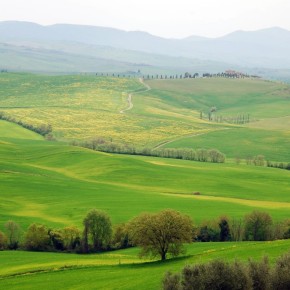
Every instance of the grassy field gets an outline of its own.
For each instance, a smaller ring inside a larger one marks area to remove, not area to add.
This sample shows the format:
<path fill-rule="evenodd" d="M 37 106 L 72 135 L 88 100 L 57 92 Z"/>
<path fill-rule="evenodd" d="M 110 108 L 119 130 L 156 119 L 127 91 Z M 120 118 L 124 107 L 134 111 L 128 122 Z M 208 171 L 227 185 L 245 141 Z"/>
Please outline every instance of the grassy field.
<path fill-rule="evenodd" d="M 178 272 L 186 265 L 198 262 L 206 262 L 215 259 L 220 259 L 231 261 L 237 259 L 245 261 L 250 258 L 257 260 L 267 255 L 272 263 L 280 255 L 288 251 L 290 245 L 290 241 L 276 241 L 274 242 L 259 242 L 227 243 L 197 243 L 187 246 L 187 252 L 185 256 L 165 262 L 149 261 L 138 259 L 138 249 L 131 249 L 102 254 L 92 255 L 82 255 L 50 253 L 16 252 L 12 251 L 8 252 L 0 252 L 0 258 L 3 266 L 0 270 L 0 287 L 4 289 L 106 289 L 160 289 L 163 276 L 167 271 Z"/>
<path fill-rule="evenodd" d="M 289 85 L 262 80 L 244 79 L 205 78 L 201 79 L 163 80 L 152 80 L 148 82 L 155 94 L 166 103 L 170 103 L 177 108 L 189 108 L 193 110 L 208 112 L 209 108 L 213 107 L 217 107 L 217 115 L 221 114 L 224 116 L 235 116 L 239 114 L 250 114 L 253 119 L 276 117 L 289 116 L 290 94 L 290 89 Z"/>
<path fill-rule="evenodd" d="M 290 152 L 287 145 L 290 144 L 290 131 L 277 131 L 252 128 L 254 129 L 242 127 L 244 128 L 229 128 L 226 130 L 220 130 L 186 138 L 181 138 L 165 145 L 164 147 L 171 148 L 204 148 L 208 149 L 215 148 L 225 153 L 227 157 L 235 158 L 236 157 L 243 158 L 252 157 L 260 154 L 264 155 L 266 160 L 271 160 L 283 162 L 290 162 Z"/>
<path fill-rule="evenodd" d="M 266 210 L 277 220 L 289 217 L 290 202 L 289 187 L 290 171 L 242 165 L 201 163 L 189 161 L 109 154 L 96 152 L 55 142 L 40 140 L 36 134 L 34 139 L 25 139 L 29 131 L 19 128 L 18 135 L 14 129 L 16 125 L 1 121 L 1 128 L 5 127 L 6 137 L 0 138 L 0 208 L 0 226 L 9 219 L 17 221 L 24 229 L 31 223 L 36 221 L 58 227 L 71 224 L 80 225 L 85 214 L 90 208 L 97 208 L 107 211 L 111 216 L 114 223 L 124 222 L 144 211 L 154 212 L 167 208 L 172 208 L 190 215 L 196 223 L 206 219 L 216 218 L 225 213 L 232 217 L 241 217 L 254 209 Z M 201 192 L 200 197 L 191 194 L 197 191 Z"/>

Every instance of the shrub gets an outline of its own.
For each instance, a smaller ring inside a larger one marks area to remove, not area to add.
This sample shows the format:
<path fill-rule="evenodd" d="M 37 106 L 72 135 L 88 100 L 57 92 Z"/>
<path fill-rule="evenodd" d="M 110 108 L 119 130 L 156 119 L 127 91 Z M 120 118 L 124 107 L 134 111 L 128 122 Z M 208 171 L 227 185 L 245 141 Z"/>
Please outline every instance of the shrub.
<path fill-rule="evenodd" d="M 273 271 L 272 282 L 272 288 L 276 290 L 286 290 L 290 289 L 290 253 L 287 253 L 280 257 L 277 261 L 275 267 Z"/>
<path fill-rule="evenodd" d="M 0 231 L 0 250 L 2 250 L 6 249 L 7 245 L 7 237 L 4 233 Z"/>
<path fill-rule="evenodd" d="M 249 273 L 252 280 L 252 286 L 254 290 L 264 290 L 271 289 L 270 286 L 271 281 L 270 272 L 270 267 L 269 262 L 267 257 L 263 257 L 262 261 L 258 262 L 250 260 L 249 263 Z"/>
<path fill-rule="evenodd" d="M 172 274 L 169 272 L 167 272 L 162 282 L 164 290 L 177 290 L 181 289 L 180 280 L 180 275 L 178 274 Z"/>
<path fill-rule="evenodd" d="M 192 266 L 187 266 L 183 269 L 182 274 L 181 289 L 188 290 L 197 290 L 195 289 L 204 290 L 210 289 L 213 290 L 217 289 L 230 290 L 244 290 L 251 289 L 251 280 L 247 270 L 245 266 L 241 263 L 237 262 L 230 264 L 224 261 L 217 260 L 209 263 L 205 265 L 203 264 L 199 264 Z M 169 281 L 175 282 L 175 280 L 167 279 L 168 283 Z M 166 289 L 170 289 L 169 287 Z"/>
<path fill-rule="evenodd" d="M 271 216 L 267 213 L 265 212 L 253 211 L 253 212 L 245 216 L 244 220 L 245 222 L 245 236 L 246 240 L 260 241 L 264 241 L 269 239 L 271 236 L 271 232 L 272 220 Z"/>
<path fill-rule="evenodd" d="M 44 225 L 32 223 L 29 227 L 26 234 L 25 239 L 25 246 L 27 250 L 38 251 L 44 251 L 50 249 L 51 245 L 51 240 L 48 232 L 48 228 Z"/>
<path fill-rule="evenodd" d="M 120 224 L 116 226 L 115 225 L 114 232 L 112 242 L 112 247 L 116 249 L 123 249 L 132 246 L 130 242 L 129 241 L 129 236 L 128 229 L 126 224 Z"/>

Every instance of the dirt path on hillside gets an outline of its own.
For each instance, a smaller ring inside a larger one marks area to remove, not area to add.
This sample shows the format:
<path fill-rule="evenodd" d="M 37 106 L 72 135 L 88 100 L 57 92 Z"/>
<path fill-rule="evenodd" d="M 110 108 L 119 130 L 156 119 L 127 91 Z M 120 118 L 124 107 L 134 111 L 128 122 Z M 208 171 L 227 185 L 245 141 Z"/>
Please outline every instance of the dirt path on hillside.
<path fill-rule="evenodd" d="M 151 90 L 151 87 L 147 84 L 143 82 L 145 81 L 141 78 L 139 78 L 139 82 L 146 88 L 144 90 L 131 93 L 129 93 L 127 98 L 128 106 L 126 109 L 120 111 L 121 114 L 125 113 L 127 111 L 131 110 L 133 108 L 133 104 L 132 99 L 133 94 L 143 93 Z"/>

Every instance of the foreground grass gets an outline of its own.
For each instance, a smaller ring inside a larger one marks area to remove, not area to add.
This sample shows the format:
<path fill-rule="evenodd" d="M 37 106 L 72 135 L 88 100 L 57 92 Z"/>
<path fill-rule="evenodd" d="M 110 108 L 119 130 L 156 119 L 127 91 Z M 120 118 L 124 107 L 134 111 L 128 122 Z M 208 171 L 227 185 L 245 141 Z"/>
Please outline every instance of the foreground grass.
<path fill-rule="evenodd" d="M 244 261 L 250 258 L 257 260 L 265 255 L 269 256 L 271 262 L 274 262 L 278 256 L 289 250 L 290 242 L 286 241 L 262 242 L 216 243 L 194 243 L 187 246 L 187 255 L 176 259 L 169 259 L 165 263 L 138 259 L 138 249 L 130 249 L 101 254 L 89 255 L 64 254 L 52 253 L 41 253 L 14 251 L 0 252 L 0 258 L 3 266 L 0 270 L 0 286 L 4 289 L 74 289 L 160 289 L 162 279 L 166 271 L 176 272 L 181 270 L 184 266 L 189 264 L 210 261 L 214 259 L 222 259 L 228 261 L 232 261 L 236 259 Z"/>

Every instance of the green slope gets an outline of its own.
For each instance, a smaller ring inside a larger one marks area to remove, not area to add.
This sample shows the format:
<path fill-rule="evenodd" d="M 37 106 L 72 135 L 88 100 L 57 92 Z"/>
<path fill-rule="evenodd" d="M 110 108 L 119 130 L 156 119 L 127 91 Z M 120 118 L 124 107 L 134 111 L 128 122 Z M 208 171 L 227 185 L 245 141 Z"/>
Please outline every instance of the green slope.
<path fill-rule="evenodd" d="M 5 138 L 0 138 L 0 198 L 1 204 L 0 218 L 2 226 L 7 219 L 14 219 L 25 228 L 31 223 L 36 221 L 50 225 L 59 226 L 74 224 L 80 225 L 85 214 L 90 208 L 98 208 L 107 211 L 112 217 L 114 223 L 124 222 L 144 211 L 154 212 L 167 208 L 172 208 L 188 214 L 197 222 L 206 219 L 215 218 L 223 214 L 235 217 L 240 217 L 254 209 L 266 210 L 277 220 L 287 218 L 290 206 L 289 183 L 290 171 L 267 168 L 260 168 L 244 165 L 203 163 L 187 161 L 105 154 L 48 141 Z M 191 195 L 196 191 L 202 192 L 201 196 Z"/>
<path fill-rule="evenodd" d="M 290 162 L 290 153 L 288 146 L 290 143 L 290 131 L 271 130 L 261 129 L 237 128 L 228 128 L 228 130 L 221 130 L 201 135 L 194 136 L 186 138 L 182 138 L 167 144 L 163 147 L 172 148 L 191 148 L 195 149 L 200 148 L 204 148 L 208 149 L 215 148 L 225 153 L 227 157 L 236 158 L 234 157 L 244 158 L 256 156 L 261 154 L 265 156 L 265 159 L 283 162 Z"/>
<path fill-rule="evenodd" d="M 8 122 L 2 120 L 1 122 L 0 120 L 0 138 L 11 138 L 22 139 L 37 140 L 41 140 L 43 139 L 42 136 L 38 135 L 38 134 L 31 131 L 23 128 L 15 124 Z"/>
<path fill-rule="evenodd" d="M 0 74 L 0 110 L 12 117 L 33 125 L 52 124 L 54 136 L 60 140 L 103 138 L 140 147 L 152 147 L 172 141 L 178 141 L 165 146 L 173 147 L 208 148 L 217 148 L 231 157 L 239 156 L 244 157 L 259 154 L 265 155 L 268 160 L 289 162 L 289 153 L 285 144 L 289 144 L 289 98 L 290 90 L 288 85 L 275 82 L 253 79 L 233 79 L 215 78 L 160 80 L 145 81 L 150 86 L 149 90 L 136 79 L 87 76 L 44 76 L 25 74 Z M 216 115 L 231 118 L 243 114 L 250 117 L 251 122 L 242 126 L 225 123 L 209 122 L 206 118 L 211 107 L 217 107 Z M 128 92 L 139 91 L 132 96 L 133 108 L 121 113 L 128 105 Z M 200 120 L 200 111 L 203 111 L 204 119 Z"/>

